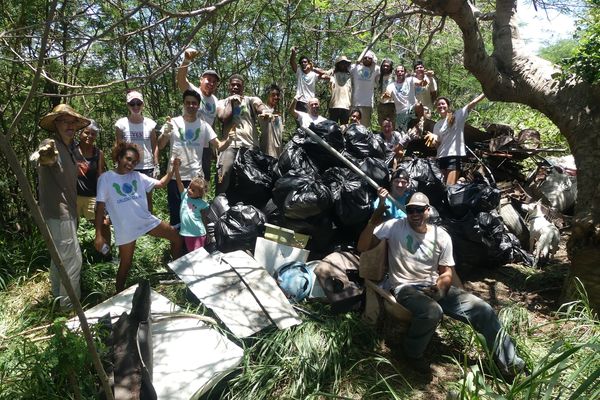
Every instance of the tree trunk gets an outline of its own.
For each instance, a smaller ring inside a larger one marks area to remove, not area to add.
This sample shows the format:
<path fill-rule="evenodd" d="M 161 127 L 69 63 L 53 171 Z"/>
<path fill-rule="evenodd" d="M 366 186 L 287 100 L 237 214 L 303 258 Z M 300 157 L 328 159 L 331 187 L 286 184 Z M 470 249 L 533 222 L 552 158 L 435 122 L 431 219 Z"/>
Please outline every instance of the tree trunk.
<path fill-rule="evenodd" d="M 415 4 L 439 15 L 447 16 L 454 20 L 462 31 L 464 44 L 464 65 L 479 81 L 487 97 L 491 100 L 514 102 L 527 105 L 543 113 L 557 126 L 568 142 L 578 169 L 578 197 L 573 221 L 572 234 L 567 246 L 572 265 L 567 286 L 572 286 L 575 276 L 581 280 L 587 292 L 590 303 L 596 310 L 600 310 L 600 276 L 596 269 L 600 262 L 600 185 L 595 175 L 600 158 L 600 86 L 591 84 L 573 76 L 562 76 L 559 68 L 551 63 L 525 51 L 517 27 L 517 0 L 497 0 L 495 15 L 493 19 L 493 54 L 487 54 L 477 20 L 466 0 L 414 0 Z"/>

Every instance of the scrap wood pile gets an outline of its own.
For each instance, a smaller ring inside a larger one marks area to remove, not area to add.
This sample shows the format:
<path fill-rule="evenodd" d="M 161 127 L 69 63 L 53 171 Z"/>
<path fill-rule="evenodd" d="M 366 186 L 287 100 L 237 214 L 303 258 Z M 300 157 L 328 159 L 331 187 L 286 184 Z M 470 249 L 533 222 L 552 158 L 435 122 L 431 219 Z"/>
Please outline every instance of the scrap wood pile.
<path fill-rule="evenodd" d="M 410 173 L 410 190 L 424 192 L 433 204 L 432 221 L 448 229 L 452 237 L 458 270 L 469 268 L 522 262 L 531 265 L 546 262 L 558 245 L 558 227 L 563 227 L 562 213 L 572 210 L 576 195 L 575 167 L 564 159 L 545 159 L 540 155 L 560 150 L 540 148 L 540 135 L 534 130 L 523 130 L 517 135 L 506 125 L 491 124 L 485 131 L 467 126 L 465 133 L 468 152 L 462 179 L 458 184 L 446 188 L 434 157 L 436 150 L 426 147 L 424 139 L 414 140 L 407 146 L 404 157 L 397 165 Z M 242 249 L 253 251 L 255 238 L 261 235 L 261 227 L 267 222 L 311 236 L 306 249 L 311 250 L 311 258 L 320 258 L 337 250 L 352 248 L 371 214 L 376 190 L 322 146 L 300 129 L 285 147 L 279 159 L 272 158 L 255 149 L 241 149 L 235 161 L 233 182 L 225 196 L 217 196 L 211 210 L 211 228 L 217 249 L 223 251 Z M 354 124 L 343 133 L 338 125 L 330 121 L 310 126 L 313 131 L 380 185 L 385 187 L 390 177 L 393 154 L 387 153 L 380 135 Z M 531 157 L 539 166 L 531 173 L 526 173 L 520 162 Z"/>

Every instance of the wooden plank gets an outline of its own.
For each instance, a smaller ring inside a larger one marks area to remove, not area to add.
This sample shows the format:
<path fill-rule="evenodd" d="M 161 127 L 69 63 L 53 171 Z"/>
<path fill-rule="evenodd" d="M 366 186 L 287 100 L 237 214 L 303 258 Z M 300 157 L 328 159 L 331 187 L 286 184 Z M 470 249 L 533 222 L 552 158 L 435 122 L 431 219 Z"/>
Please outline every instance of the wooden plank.
<path fill-rule="evenodd" d="M 169 263 L 169 267 L 179 276 L 192 292 L 202 303 L 213 311 L 235 336 L 245 338 L 271 325 L 271 321 L 249 289 L 236 272 L 229 264 L 221 261 L 221 255 L 210 256 L 205 249 L 201 248 Z"/>
<path fill-rule="evenodd" d="M 302 322 L 288 300 L 275 281 L 269 274 L 266 268 L 259 264 L 254 258 L 242 251 L 236 251 L 223 255 L 223 260 L 232 266 L 242 279 L 248 286 L 269 317 L 276 325 L 280 329 L 286 329 Z"/>

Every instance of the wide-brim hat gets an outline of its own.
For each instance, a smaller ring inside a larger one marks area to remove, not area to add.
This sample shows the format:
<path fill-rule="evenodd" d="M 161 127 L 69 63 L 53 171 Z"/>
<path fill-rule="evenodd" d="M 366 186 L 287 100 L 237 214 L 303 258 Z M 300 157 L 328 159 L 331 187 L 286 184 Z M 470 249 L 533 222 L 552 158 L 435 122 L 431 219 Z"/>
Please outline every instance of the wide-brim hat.
<path fill-rule="evenodd" d="M 352 64 L 351 63 L 351 62 L 346 56 L 342 55 L 343 56 L 339 56 L 335 59 L 335 63 L 334 64 L 336 65 L 343 62 L 344 63 Z"/>
<path fill-rule="evenodd" d="M 83 129 L 90 124 L 91 120 L 86 118 L 79 114 L 70 106 L 66 104 L 59 104 L 49 113 L 40 119 L 39 126 L 43 129 L 52 132 L 56 132 L 57 130 L 55 125 L 55 121 L 59 116 L 66 115 L 77 118 L 77 130 Z"/>
<path fill-rule="evenodd" d="M 409 201 L 406 205 L 407 207 L 410 206 L 429 206 L 430 204 L 428 197 L 423 193 L 421 192 L 416 192 L 410 197 Z"/>

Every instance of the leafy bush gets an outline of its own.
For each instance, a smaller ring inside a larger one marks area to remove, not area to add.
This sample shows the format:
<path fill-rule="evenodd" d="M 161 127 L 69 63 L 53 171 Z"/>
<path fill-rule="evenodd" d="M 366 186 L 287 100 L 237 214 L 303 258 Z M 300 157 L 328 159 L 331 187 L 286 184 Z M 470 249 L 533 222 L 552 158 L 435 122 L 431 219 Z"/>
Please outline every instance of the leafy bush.
<path fill-rule="evenodd" d="M 94 399 L 98 390 L 95 380 L 91 360 L 84 339 L 68 330 L 65 325 L 66 320 L 62 318 L 56 320 L 48 329 L 49 340 L 35 341 L 23 336 L 18 335 L 5 342 L 7 347 L 0 353 L 0 400 L 31 399 L 58 399 L 73 398 Z"/>

